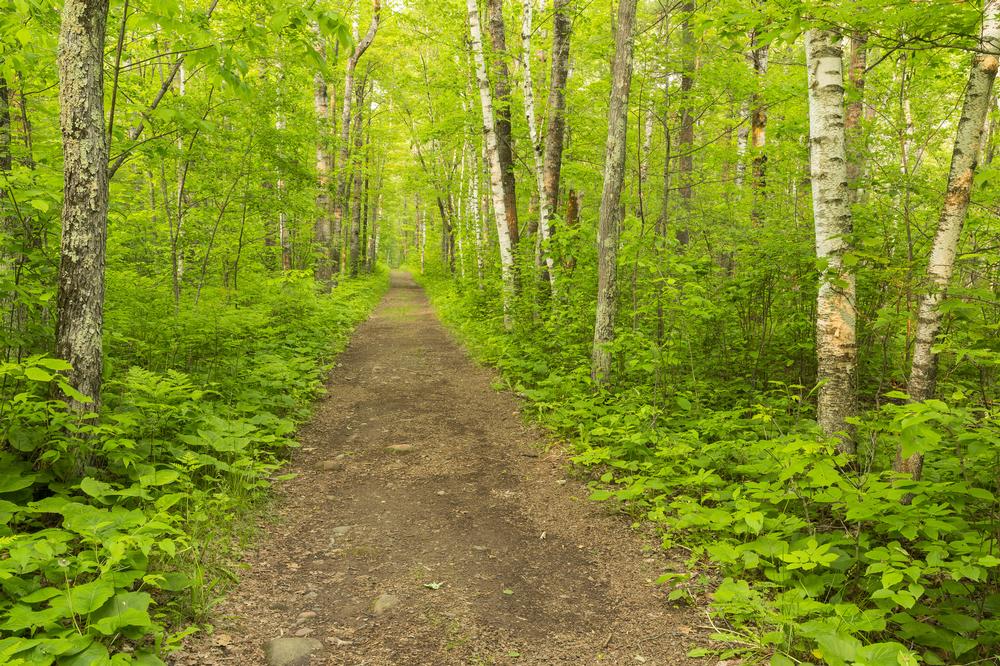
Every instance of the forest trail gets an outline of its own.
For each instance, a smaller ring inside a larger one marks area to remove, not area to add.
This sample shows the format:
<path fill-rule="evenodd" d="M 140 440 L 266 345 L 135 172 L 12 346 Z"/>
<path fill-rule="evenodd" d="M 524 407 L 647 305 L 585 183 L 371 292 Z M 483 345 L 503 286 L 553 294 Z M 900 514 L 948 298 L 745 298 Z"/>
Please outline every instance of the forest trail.
<path fill-rule="evenodd" d="M 641 664 L 662 666 L 707 663 L 684 656 L 704 635 L 700 611 L 671 607 L 653 581 L 661 572 L 682 568 L 600 504 L 588 501 L 585 484 L 567 477 L 566 461 L 558 452 L 544 453 L 542 433 L 524 424 L 515 397 L 491 389 L 492 372 L 476 365 L 440 324 L 423 293 L 406 273 L 397 273 L 381 305 L 358 330 L 329 380 L 329 393 L 299 437 L 303 445 L 289 469 L 299 476 L 281 485 L 274 512 L 256 549 L 246 555 L 243 580 L 214 613 L 215 634 L 195 641 L 175 657 L 174 664 L 268 664 L 264 646 L 277 637 L 297 638 L 280 647 L 315 649 L 309 660 L 272 663 L 368 665 L 525 664 Z"/>

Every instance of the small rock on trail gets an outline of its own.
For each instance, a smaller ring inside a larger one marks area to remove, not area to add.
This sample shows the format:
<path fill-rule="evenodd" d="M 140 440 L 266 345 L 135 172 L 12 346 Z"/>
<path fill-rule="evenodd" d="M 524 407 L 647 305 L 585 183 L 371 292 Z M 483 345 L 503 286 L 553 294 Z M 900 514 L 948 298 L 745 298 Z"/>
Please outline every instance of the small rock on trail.
<path fill-rule="evenodd" d="M 268 642 L 265 651 L 268 666 L 307 666 L 313 662 L 312 658 L 315 653 L 323 649 L 323 645 L 319 640 L 308 638 L 299 638 L 283 637 L 274 639 Z"/>
<path fill-rule="evenodd" d="M 390 594 L 382 594 L 373 602 L 372 611 L 375 615 L 382 615 L 396 607 L 399 603 L 399 598 Z"/>

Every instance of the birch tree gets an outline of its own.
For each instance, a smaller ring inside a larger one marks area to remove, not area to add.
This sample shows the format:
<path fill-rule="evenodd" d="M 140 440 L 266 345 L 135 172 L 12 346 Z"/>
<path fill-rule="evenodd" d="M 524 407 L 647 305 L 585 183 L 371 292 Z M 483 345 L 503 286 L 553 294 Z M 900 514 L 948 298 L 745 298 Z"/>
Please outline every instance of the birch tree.
<path fill-rule="evenodd" d="M 569 12 L 572 0 L 555 0 L 553 7 L 554 21 L 549 90 L 547 105 L 547 124 L 544 142 L 543 173 L 543 184 L 546 209 L 550 217 L 546 225 L 547 240 L 551 238 L 553 231 L 551 217 L 559 206 L 559 189 L 566 123 L 565 118 L 565 96 L 569 67 L 570 45 L 572 27 Z M 550 280 L 554 282 L 555 278 L 550 269 Z"/>
<path fill-rule="evenodd" d="M 71 406 L 79 411 L 96 411 L 100 405 L 103 360 L 102 351 L 105 280 L 105 255 L 108 202 L 108 138 L 105 130 L 103 64 L 108 0 L 66 0 L 62 10 L 58 53 L 60 120 L 64 158 L 64 182 L 57 306 L 56 355 L 74 366 L 69 374 L 69 384 L 91 402 L 69 399 Z"/>
<path fill-rule="evenodd" d="M 482 113 L 486 156 L 488 161 L 493 210 L 497 231 L 504 295 L 504 325 L 508 330 L 512 325 L 511 312 L 512 300 L 515 293 L 515 278 L 511 236 L 509 230 L 502 171 L 493 102 L 483 51 L 482 34 L 477 0 L 467 0 L 467 8 L 472 50 L 473 52 Z"/>
<path fill-rule="evenodd" d="M 753 224 L 759 226 L 763 220 L 762 204 L 765 198 L 767 156 L 764 151 L 766 139 L 767 110 L 761 94 L 758 90 L 751 97 L 750 131 L 749 136 L 752 159 L 752 184 L 754 196 L 751 217 Z M 758 43 L 760 38 L 757 30 L 754 30 L 751 37 L 750 61 L 754 72 L 757 86 L 763 86 L 768 67 L 769 46 Z"/>
<path fill-rule="evenodd" d="M 611 70 L 612 84 L 609 104 L 608 131 L 605 152 L 602 195 L 599 212 L 598 242 L 598 285 L 591 368 L 592 379 L 599 384 L 608 384 L 611 373 L 611 355 L 608 345 L 614 341 L 618 291 L 617 274 L 617 260 L 620 229 L 620 200 L 624 176 L 628 119 L 627 114 L 631 81 L 637 0 L 620 0 L 618 7 L 614 57 Z"/>
<path fill-rule="evenodd" d="M 524 105 L 534 161 L 534 168 L 539 197 L 539 220 L 538 229 L 541 252 L 545 262 L 546 270 L 551 286 L 555 287 L 554 261 L 547 249 L 550 234 L 549 229 L 550 208 L 545 186 L 545 169 L 543 148 L 538 132 L 535 110 L 532 71 L 531 67 L 532 49 L 531 39 L 532 27 L 533 0 L 524 0 L 522 19 L 522 53 Z M 556 112 L 562 114 L 562 108 Z"/>
<path fill-rule="evenodd" d="M 847 419 L 855 414 L 856 325 L 855 278 L 845 263 L 852 226 L 848 182 L 844 122 L 844 87 L 841 39 L 830 30 L 810 29 L 806 35 L 810 140 L 810 169 L 817 259 L 823 264 L 817 300 L 816 329 L 818 395 L 817 420 L 824 435 L 839 437 L 838 449 L 852 453 L 854 446 Z"/>
<path fill-rule="evenodd" d="M 367 31 L 347 60 L 344 87 L 341 96 L 343 101 L 339 145 L 340 154 L 331 231 L 331 261 L 334 271 L 339 271 L 341 259 L 340 252 L 340 240 L 348 186 L 348 162 L 355 74 L 358 62 L 372 43 L 379 27 L 381 10 L 381 0 L 373 0 L 373 14 Z"/>
<path fill-rule="evenodd" d="M 955 137 L 946 191 L 927 267 L 927 290 L 920 302 L 911 370 L 908 385 L 909 399 L 920 402 L 934 397 L 938 356 L 934 348 L 942 322 L 941 304 L 945 297 L 952 276 L 962 229 L 969 203 L 986 116 L 993 102 L 992 89 L 997 72 L 1000 55 L 1000 0 L 987 0 L 984 7 L 979 47 L 973 58 L 962 110 Z M 923 458 L 920 452 L 905 456 L 900 449 L 894 466 L 897 471 L 908 474 L 915 480 L 921 477 Z"/>
<path fill-rule="evenodd" d="M 680 90 L 682 106 L 678 141 L 680 153 L 678 163 L 679 193 L 683 210 L 683 226 L 678 228 L 676 235 L 681 245 L 688 245 L 690 233 L 688 226 L 691 216 L 693 192 L 694 116 L 692 107 L 691 92 L 693 88 L 696 63 L 694 48 L 694 35 L 691 25 L 692 19 L 696 6 L 694 0 L 687 0 L 683 6 L 684 18 L 682 24 L 682 38 L 683 60 Z"/>
<path fill-rule="evenodd" d="M 493 84 L 498 152 L 503 180 L 505 211 L 509 235 L 512 246 L 516 246 L 519 241 L 519 228 L 514 169 L 512 128 L 511 119 L 511 92 L 509 68 L 506 61 L 507 53 L 505 27 L 503 12 L 503 0 L 486 0 L 489 33 L 494 56 L 493 70 L 494 76 Z"/>
<path fill-rule="evenodd" d="M 325 75 L 318 71 L 314 76 L 314 108 L 317 121 L 320 127 L 320 135 L 317 143 L 315 160 L 317 177 L 316 205 L 319 212 L 314 227 L 314 238 L 317 253 L 315 273 L 317 281 L 327 286 L 331 281 L 334 268 L 331 256 L 331 224 L 330 173 L 332 168 L 330 152 L 328 148 L 327 129 L 333 115 L 330 111 L 330 99 L 328 85 Z M 320 53 L 324 49 L 321 42 Z"/>

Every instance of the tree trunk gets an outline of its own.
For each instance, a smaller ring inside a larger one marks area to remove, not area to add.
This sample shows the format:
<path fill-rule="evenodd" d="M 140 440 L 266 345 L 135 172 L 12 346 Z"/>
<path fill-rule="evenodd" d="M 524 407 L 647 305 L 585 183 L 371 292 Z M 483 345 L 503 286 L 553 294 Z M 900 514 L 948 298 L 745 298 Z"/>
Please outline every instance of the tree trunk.
<path fill-rule="evenodd" d="M 755 92 L 751 99 L 750 152 L 752 156 L 752 177 L 753 199 L 751 219 L 754 226 L 761 226 L 763 219 L 762 205 L 766 198 L 766 169 L 767 157 L 764 151 L 766 140 L 766 107 L 759 92 Z M 751 39 L 751 58 L 757 85 L 762 88 L 767 71 L 769 47 L 758 43 L 759 36 L 755 30 Z"/>
<path fill-rule="evenodd" d="M 681 200 L 683 224 L 675 233 L 681 245 L 686 246 L 690 238 L 689 224 L 692 211 L 693 185 L 694 117 L 692 110 L 691 93 L 695 68 L 694 37 L 691 25 L 692 16 L 695 10 L 695 1 L 687 0 L 682 8 L 684 15 L 682 30 L 683 67 L 680 90 L 682 105 L 678 141 L 680 152 L 678 164 L 679 193 Z"/>
<path fill-rule="evenodd" d="M 354 96 L 354 75 L 358 62 L 373 41 L 379 26 L 381 4 L 380 0 L 374 0 L 372 18 L 367 33 L 357 44 L 347 62 L 344 87 L 342 94 L 343 106 L 341 117 L 341 126 L 339 167 L 337 175 L 337 185 L 334 200 L 333 219 L 331 231 L 331 262 L 334 272 L 339 271 L 341 259 L 340 238 L 348 188 L 347 173 L 351 124 L 352 103 Z"/>
<path fill-rule="evenodd" d="M 511 91 L 509 72 L 506 60 L 506 41 L 503 11 L 503 0 L 486 0 L 488 19 L 488 28 L 495 57 L 494 78 L 494 90 L 496 130 L 504 196 L 505 212 L 511 244 L 515 247 L 519 241 L 519 231 L 513 157 L 513 147 L 511 117 Z"/>
<path fill-rule="evenodd" d="M 349 240 L 349 273 L 351 277 L 357 277 L 359 273 L 360 255 L 361 207 L 365 175 L 365 166 L 362 154 L 364 143 L 363 121 L 366 83 L 363 79 L 362 84 L 357 93 L 357 111 L 354 128 L 354 149 L 352 159 L 353 182 L 352 187 L 352 216 Z"/>
<path fill-rule="evenodd" d="M 488 162 L 494 215 L 498 237 L 504 293 L 503 303 L 504 311 L 504 326 L 508 329 L 512 326 L 511 313 L 512 301 L 515 291 L 515 281 L 512 246 L 513 242 L 509 224 L 510 218 L 507 214 L 503 174 L 492 97 L 483 53 L 482 36 L 477 0 L 467 0 L 468 19 L 470 28 L 471 44 L 474 56 L 483 118 L 486 157 Z M 516 215 L 514 227 L 516 230 Z"/>
<path fill-rule="evenodd" d="M 847 452 L 854 450 L 851 428 L 846 420 L 855 414 L 856 326 L 855 277 L 843 261 L 850 248 L 848 238 L 852 231 L 844 126 L 844 86 L 840 38 L 832 31 L 813 29 L 806 34 L 806 53 L 809 82 L 810 162 L 817 258 L 825 264 L 819 286 L 816 329 L 819 391 L 816 420 L 825 436 L 839 436 L 838 449 Z"/>
<path fill-rule="evenodd" d="M 739 116 L 740 120 L 740 124 L 737 133 L 736 156 L 735 183 L 739 188 L 744 185 L 746 166 L 745 162 L 749 143 L 750 127 L 746 122 L 748 117 L 752 123 L 752 117 L 749 102 L 744 100 L 740 108 Z"/>
<path fill-rule="evenodd" d="M 550 82 L 547 109 L 547 126 L 544 151 L 544 185 L 546 202 L 550 215 L 558 208 L 560 177 L 565 131 L 565 92 L 568 76 L 571 30 L 571 22 L 568 11 L 571 0 L 554 0 L 554 25 Z"/>
<path fill-rule="evenodd" d="M 863 117 L 867 38 L 856 31 L 850 38 L 849 84 L 845 123 L 845 133 L 847 144 L 847 174 L 852 203 L 856 203 L 863 195 L 861 188 L 861 180 L 864 170 L 865 147 L 863 129 L 860 123 Z"/>
<path fill-rule="evenodd" d="M 316 148 L 316 161 L 317 183 L 316 205 L 318 214 L 314 227 L 314 239 L 316 250 L 315 278 L 320 284 L 330 285 L 332 280 L 333 266 L 331 255 L 330 182 L 330 157 L 327 146 L 327 129 L 331 116 L 327 81 L 322 73 L 316 73 L 314 77 L 314 109 L 320 129 L 320 134 Z"/>
<path fill-rule="evenodd" d="M 101 396 L 105 250 L 108 203 L 108 149 L 104 110 L 103 60 L 109 0 L 66 0 L 62 13 L 58 52 L 60 119 L 64 157 L 64 196 L 57 305 L 56 354 L 73 365 L 69 375 L 69 385 L 92 401 L 85 404 L 71 398 L 67 399 L 72 408 L 81 411 L 97 411 Z"/>
<path fill-rule="evenodd" d="M 617 259 L 620 228 L 620 198 L 624 176 L 628 119 L 627 114 L 632 71 L 634 36 L 637 0 L 620 0 L 615 35 L 615 51 L 612 67 L 612 86 L 609 105 L 608 128 L 604 166 L 602 196 L 600 205 L 598 235 L 598 285 L 591 372 L 593 380 L 599 384 L 608 384 L 611 372 L 611 354 L 607 347 L 615 338 L 614 327 L 617 310 Z"/>
<path fill-rule="evenodd" d="M 933 397 L 936 386 L 937 354 L 932 350 L 943 320 L 940 306 L 945 297 L 953 271 L 962 228 L 969 203 L 985 118 L 993 101 L 991 93 L 1000 55 L 1000 0 L 987 0 L 985 4 L 979 51 L 974 55 L 962 111 L 956 133 L 946 193 L 927 268 L 927 292 L 920 302 L 914 350 L 908 389 L 911 401 L 923 401 Z M 900 450 L 894 465 L 896 471 L 907 473 L 915 480 L 921 477 L 923 458 L 919 453 L 904 457 Z"/>
<path fill-rule="evenodd" d="M 523 83 L 526 119 L 532 148 L 539 199 L 538 247 L 540 257 L 544 257 L 546 271 L 551 287 L 555 288 L 554 262 L 546 247 L 550 237 L 549 230 L 549 222 L 551 211 L 545 185 L 545 169 L 542 143 L 539 137 L 535 111 L 533 83 L 531 66 L 532 50 L 531 44 L 533 0 L 523 0 L 522 33 L 522 56 L 524 76 Z M 557 113 L 563 113 L 560 108 Z"/>

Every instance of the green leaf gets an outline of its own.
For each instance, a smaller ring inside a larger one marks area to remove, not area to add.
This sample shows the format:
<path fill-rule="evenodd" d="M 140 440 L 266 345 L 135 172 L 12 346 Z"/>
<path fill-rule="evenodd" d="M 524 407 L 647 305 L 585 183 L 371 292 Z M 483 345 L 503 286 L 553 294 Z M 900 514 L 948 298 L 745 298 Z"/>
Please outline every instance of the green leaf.
<path fill-rule="evenodd" d="M 102 606 L 115 594 L 115 588 L 109 581 L 99 579 L 88 583 L 73 587 L 66 593 L 50 602 L 51 607 L 60 611 L 67 617 L 71 614 L 80 615 L 88 615 Z"/>
<path fill-rule="evenodd" d="M 31 366 L 25 368 L 24 372 L 24 376 L 31 381 L 48 382 L 53 379 L 54 375 L 40 368 Z"/>
<path fill-rule="evenodd" d="M 111 661 L 110 656 L 106 647 L 100 643 L 94 642 L 85 650 L 71 657 L 60 660 L 59 666 L 111 666 Z"/>
<path fill-rule="evenodd" d="M 178 471 L 170 469 L 160 469 L 150 473 L 142 475 L 139 479 L 139 484 L 145 487 L 166 485 L 173 482 L 178 479 L 180 475 Z"/>
<path fill-rule="evenodd" d="M 113 487 L 108 484 L 86 476 L 80 483 L 80 490 L 92 497 L 99 498 L 103 497 L 113 492 Z"/>
<path fill-rule="evenodd" d="M 35 364 L 42 366 L 55 371 L 68 371 L 72 369 L 72 365 L 66 361 L 58 358 L 44 357 L 46 358 L 40 358 L 35 361 Z"/>
<path fill-rule="evenodd" d="M 124 627 L 148 627 L 153 626 L 147 611 L 150 601 L 150 597 L 147 593 L 135 592 L 119 592 L 99 610 L 92 615 L 89 628 L 104 635 L 111 635 L 116 633 Z"/>

